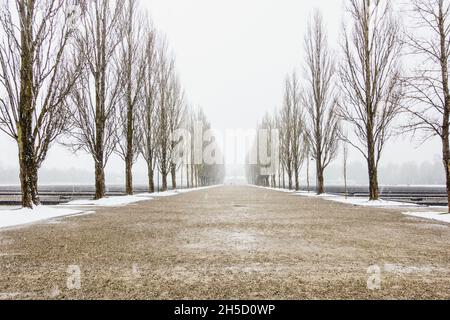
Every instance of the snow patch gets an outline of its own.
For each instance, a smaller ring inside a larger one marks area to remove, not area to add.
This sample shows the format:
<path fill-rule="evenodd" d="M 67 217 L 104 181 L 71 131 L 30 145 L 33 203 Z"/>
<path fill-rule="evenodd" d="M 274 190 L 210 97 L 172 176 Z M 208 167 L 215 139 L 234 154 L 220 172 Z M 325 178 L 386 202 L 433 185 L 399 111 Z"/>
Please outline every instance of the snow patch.
<path fill-rule="evenodd" d="M 78 207 L 78 206 L 99 207 L 113 207 L 124 206 L 135 203 L 145 201 L 153 200 L 153 198 L 177 196 L 179 194 L 184 193 L 203 190 L 211 188 L 218 187 L 219 186 L 213 186 L 211 187 L 207 187 L 175 190 L 171 190 L 163 192 L 147 193 L 142 193 L 130 196 L 123 196 L 107 197 L 97 200 L 77 200 L 66 203 L 65 206 Z"/>
<path fill-rule="evenodd" d="M 295 193 L 297 194 L 296 195 L 307 197 L 318 198 L 333 198 L 337 197 L 336 195 L 328 194 L 326 193 L 318 195 L 316 192 L 312 192 L 300 191 Z M 343 197 L 344 199 L 346 198 L 344 197 Z"/>
<path fill-rule="evenodd" d="M 38 206 L 30 210 L 25 208 L 13 210 L 4 210 L 0 211 L 0 228 L 5 228 L 34 223 L 38 222 L 52 219 L 62 217 L 74 215 L 81 213 L 81 211 L 77 210 L 67 209 L 59 207 Z"/>
<path fill-rule="evenodd" d="M 153 200 L 149 195 L 141 194 L 143 195 L 123 196 L 111 197 L 107 197 L 97 200 L 77 200 L 66 203 L 65 206 L 74 206 L 103 207 L 111 207 L 124 206 L 130 204 L 139 202 L 144 201 Z"/>
<path fill-rule="evenodd" d="M 369 198 L 350 197 L 346 198 L 344 196 L 340 196 L 328 194 L 317 195 L 317 194 L 310 192 L 299 192 L 295 194 L 300 196 L 309 197 L 320 198 L 326 200 L 355 206 L 372 207 L 380 207 L 384 208 L 395 207 L 418 207 L 418 205 L 410 203 L 382 200 L 370 201 Z"/>
<path fill-rule="evenodd" d="M 405 212 L 404 215 L 410 216 L 418 218 L 428 219 L 436 221 L 447 222 L 445 223 L 450 223 L 450 214 L 446 213 L 432 212 Z"/>
<path fill-rule="evenodd" d="M 349 198 L 345 199 L 345 197 L 333 196 L 335 197 L 330 197 L 324 198 L 327 200 L 356 206 L 375 207 L 419 207 L 416 204 L 400 202 L 392 201 L 381 200 L 371 201 L 367 198 Z"/>
<path fill-rule="evenodd" d="M 183 189 L 177 190 L 178 193 L 186 193 L 196 191 L 206 190 L 221 187 L 223 187 L 223 185 L 216 185 L 212 186 L 202 187 L 197 188 Z"/>
<path fill-rule="evenodd" d="M 268 190 L 281 192 L 288 193 L 293 193 L 296 191 L 292 190 L 280 188 L 266 187 L 265 187 L 253 185 L 249 185 L 256 188 Z"/>
<path fill-rule="evenodd" d="M 211 186 L 195 188 L 183 189 L 170 190 L 170 191 L 156 193 L 148 194 L 146 195 L 157 197 L 167 197 L 174 196 L 180 194 L 192 192 L 197 191 L 205 190 L 220 187 L 224 185 L 214 185 L 216 186 Z"/>
<path fill-rule="evenodd" d="M 169 197 L 178 195 L 180 193 L 176 190 L 172 190 L 168 191 L 162 192 L 157 192 L 149 194 L 144 194 L 142 195 L 146 195 L 154 197 Z"/>

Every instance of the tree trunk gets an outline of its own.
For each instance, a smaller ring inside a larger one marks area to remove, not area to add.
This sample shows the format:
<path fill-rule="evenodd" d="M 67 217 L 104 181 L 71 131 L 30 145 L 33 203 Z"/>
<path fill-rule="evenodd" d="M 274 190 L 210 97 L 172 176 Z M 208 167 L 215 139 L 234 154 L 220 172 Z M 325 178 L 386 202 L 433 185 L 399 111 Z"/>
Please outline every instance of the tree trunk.
<path fill-rule="evenodd" d="M 369 193 L 370 201 L 375 201 L 379 199 L 377 169 L 377 163 L 375 160 L 375 152 L 374 125 L 375 112 L 373 111 L 372 98 L 371 94 L 372 90 L 371 50 L 370 41 L 369 23 L 364 23 L 364 57 L 365 79 L 365 84 L 364 84 L 366 95 L 365 99 L 367 116 L 366 130 L 367 132 L 367 142 L 368 152 L 367 156 L 369 179 Z M 366 21 L 371 21 L 368 17 L 370 13 L 367 9 L 366 14 Z"/>
<path fill-rule="evenodd" d="M 105 178 L 104 169 L 102 161 L 96 161 L 95 168 L 95 200 L 102 199 L 105 195 L 106 188 L 105 185 Z"/>
<path fill-rule="evenodd" d="M 27 208 L 32 208 L 33 206 L 31 194 L 30 181 L 27 174 L 25 158 L 25 154 L 23 150 L 22 143 L 22 141 L 18 141 L 19 151 L 19 155 L 20 177 L 21 188 L 22 198 L 22 207 Z M 20 134 L 19 137 L 20 139 Z"/>
<path fill-rule="evenodd" d="M 318 160 L 317 162 L 317 184 L 317 194 L 320 195 L 324 194 L 325 190 L 324 183 L 324 170 L 320 164 Z"/>
<path fill-rule="evenodd" d="M 128 46 L 127 50 L 126 73 L 126 81 L 127 85 L 126 92 L 127 110 L 127 114 L 126 153 L 125 159 L 126 165 L 126 195 L 133 195 L 132 171 L 134 156 L 134 108 L 132 94 L 132 79 L 133 47 L 133 42 L 132 38 L 133 32 L 133 11 L 134 7 L 130 3 L 128 15 L 128 20 L 127 40 Z"/>
<path fill-rule="evenodd" d="M 153 193 L 155 192 L 154 175 L 153 164 L 149 162 L 147 165 L 148 169 L 148 183 L 149 193 Z"/>
<path fill-rule="evenodd" d="M 29 169 L 31 181 L 31 191 L 32 201 L 35 205 L 39 205 L 40 204 L 40 200 L 38 194 L 38 170 L 37 165 L 33 162 L 32 161 L 31 166 Z"/>
<path fill-rule="evenodd" d="M 288 180 L 289 190 L 292 190 L 293 188 L 292 170 L 290 169 L 288 169 L 287 172 L 288 176 Z"/>
<path fill-rule="evenodd" d="M 299 170 L 297 167 L 294 171 L 295 186 L 295 190 L 298 191 L 300 190 L 299 172 Z"/>
<path fill-rule="evenodd" d="M 168 190 L 167 177 L 167 173 L 162 173 L 162 186 L 161 191 L 164 192 Z"/>
<path fill-rule="evenodd" d="M 127 195 L 131 195 L 133 194 L 133 190 L 132 173 L 132 161 L 129 161 L 129 159 L 127 159 L 125 164 L 126 168 L 125 167 L 126 177 L 126 193 Z"/>
<path fill-rule="evenodd" d="M 378 175 L 376 166 L 374 162 L 373 155 L 371 160 L 370 158 L 368 161 L 369 185 L 369 195 L 370 201 L 374 201 L 379 200 L 378 176 Z"/>
<path fill-rule="evenodd" d="M 104 161 L 104 154 L 103 137 L 104 123 L 102 117 L 100 114 L 97 114 L 96 125 L 96 140 L 94 160 L 95 164 L 95 199 L 97 200 L 105 197 L 105 193 L 106 189 L 105 184 Z M 96 108 L 102 108 L 100 106 Z"/>
<path fill-rule="evenodd" d="M 445 168 L 446 180 L 446 184 L 448 200 L 448 212 L 450 213 L 450 162 L 450 148 L 449 143 L 448 132 L 447 134 L 443 139 L 443 163 Z"/>
<path fill-rule="evenodd" d="M 22 206 L 26 208 L 31 208 L 35 205 L 39 205 L 39 201 L 37 191 L 37 170 L 35 160 L 35 156 L 33 132 L 32 128 L 33 124 L 33 86 L 34 82 L 33 73 L 33 31 L 32 10 L 35 5 L 31 2 L 20 1 L 19 12 L 21 23 L 21 50 L 20 73 L 19 122 L 17 125 L 18 137 L 17 141 L 19 152 L 20 174 L 22 197 Z"/>
<path fill-rule="evenodd" d="M 176 166 L 173 164 L 171 164 L 171 173 L 172 185 L 172 189 L 175 190 L 177 189 L 176 176 Z"/>
<path fill-rule="evenodd" d="M 447 197 L 448 203 L 448 211 L 450 214 L 450 156 L 449 135 L 450 131 L 449 127 L 450 107 L 450 94 L 448 76 L 448 68 L 447 39 L 447 32 L 443 17 L 439 20 L 440 46 L 440 50 L 441 54 L 440 59 L 441 70 L 442 84 L 444 96 L 444 110 L 443 114 L 442 135 L 441 137 L 443 145 L 443 164 L 445 168 L 446 178 Z M 440 16 L 442 17 L 443 13 L 442 8 L 440 8 Z"/>
<path fill-rule="evenodd" d="M 281 172 L 279 168 L 278 175 L 278 185 L 281 189 L 281 184 L 282 186 L 281 181 Z"/>

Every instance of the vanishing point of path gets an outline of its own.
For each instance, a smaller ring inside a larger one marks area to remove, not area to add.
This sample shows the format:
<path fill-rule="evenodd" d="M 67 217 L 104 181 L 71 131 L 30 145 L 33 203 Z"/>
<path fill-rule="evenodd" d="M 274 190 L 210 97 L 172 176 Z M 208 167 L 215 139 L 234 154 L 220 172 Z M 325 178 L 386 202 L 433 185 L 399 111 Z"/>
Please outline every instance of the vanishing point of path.
<path fill-rule="evenodd" d="M 450 298 L 450 225 L 408 217 L 394 210 L 354 207 L 313 198 L 305 198 L 286 193 L 250 187 L 218 187 L 140 203 L 120 208 L 97 209 L 95 214 L 66 218 L 10 230 L 0 230 L 0 299 L 92 299 L 230 299 L 405 298 Z M 380 272 L 381 289 L 372 291 L 367 288 L 368 268 L 377 265 L 371 271 Z M 79 283 L 70 278 L 79 271 Z"/>

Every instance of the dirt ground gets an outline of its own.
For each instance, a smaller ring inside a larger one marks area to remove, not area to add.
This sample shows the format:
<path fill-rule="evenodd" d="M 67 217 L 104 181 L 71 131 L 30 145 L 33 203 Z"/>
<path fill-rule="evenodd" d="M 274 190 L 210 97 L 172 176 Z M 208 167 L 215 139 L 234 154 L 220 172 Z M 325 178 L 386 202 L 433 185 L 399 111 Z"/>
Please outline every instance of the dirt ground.
<path fill-rule="evenodd" d="M 395 210 L 356 207 L 279 192 L 249 187 L 218 187 L 140 203 L 121 208 L 97 209 L 95 214 L 66 218 L 20 228 L 0 231 L 0 299 L 381 299 L 427 298 L 436 299 L 450 299 L 450 225 L 406 216 Z"/>

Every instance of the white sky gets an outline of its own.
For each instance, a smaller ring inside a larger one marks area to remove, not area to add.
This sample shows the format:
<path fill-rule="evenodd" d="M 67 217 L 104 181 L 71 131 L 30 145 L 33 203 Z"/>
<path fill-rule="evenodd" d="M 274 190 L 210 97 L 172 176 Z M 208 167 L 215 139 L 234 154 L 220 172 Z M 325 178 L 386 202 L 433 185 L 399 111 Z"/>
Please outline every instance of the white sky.
<path fill-rule="evenodd" d="M 143 0 L 142 4 L 149 10 L 156 27 L 167 35 L 170 45 L 177 58 L 177 68 L 191 104 L 203 107 L 213 126 L 219 130 L 239 128 L 246 129 L 253 128 L 266 111 L 270 111 L 279 106 L 282 100 L 282 87 L 285 75 L 302 64 L 303 38 L 309 16 L 316 7 L 321 9 L 328 27 L 330 44 L 336 47 L 339 39 L 343 9 L 343 0 L 215 0 Z M 384 163 L 392 162 L 399 163 L 415 160 L 419 162 L 432 159 L 439 155 L 441 150 L 437 140 L 418 148 L 407 138 L 399 138 L 389 144 L 384 155 Z M 45 164 L 46 168 L 81 168 L 86 167 L 92 171 L 92 163 L 90 157 L 82 154 L 75 156 L 61 147 L 55 146 L 51 151 Z M 16 166 L 17 160 L 15 144 L 0 133 L 0 165 Z M 123 165 L 120 160 L 113 158 L 109 166 L 110 170 L 121 172 Z M 138 167 L 143 168 L 141 162 Z"/>

